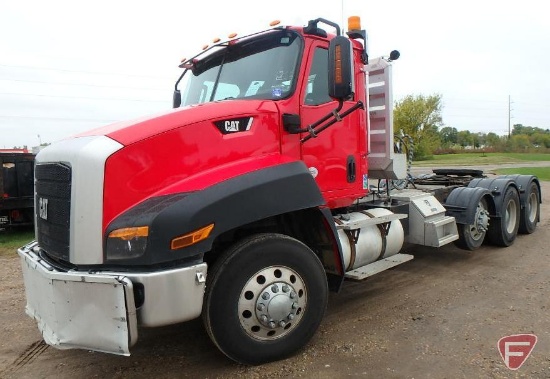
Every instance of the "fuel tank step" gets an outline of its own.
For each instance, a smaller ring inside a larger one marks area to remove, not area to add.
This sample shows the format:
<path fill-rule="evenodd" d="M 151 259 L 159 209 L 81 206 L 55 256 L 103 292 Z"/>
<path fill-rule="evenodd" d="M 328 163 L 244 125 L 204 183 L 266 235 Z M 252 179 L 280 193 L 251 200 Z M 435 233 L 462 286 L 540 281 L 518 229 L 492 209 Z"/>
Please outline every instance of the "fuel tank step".
<path fill-rule="evenodd" d="M 406 254 L 395 254 L 395 255 L 366 265 L 350 271 L 345 274 L 346 278 L 354 280 L 362 280 L 368 277 L 411 260 L 414 258 L 412 255 Z"/>

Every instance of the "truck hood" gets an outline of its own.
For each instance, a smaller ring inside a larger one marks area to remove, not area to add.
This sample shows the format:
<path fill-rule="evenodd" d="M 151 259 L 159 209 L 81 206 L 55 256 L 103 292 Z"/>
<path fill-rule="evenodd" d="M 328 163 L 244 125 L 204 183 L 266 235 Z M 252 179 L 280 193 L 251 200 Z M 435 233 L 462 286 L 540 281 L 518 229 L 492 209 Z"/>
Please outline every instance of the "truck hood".
<path fill-rule="evenodd" d="M 95 136 L 99 134 L 124 146 L 108 157 L 105 166 L 104 209 L 104 226 L 125 210 L 151 197 L 201 190 L 211 185 L 245 173 L 281 163 L 280 144 L 280 115 L 276 102 L 265 100 L 230 100 L 183 108 L 145 119 L 111 125 L 88 133 Z"/>
<path fill-rule="evenodd" d="M 228 118 L 234 119 L 243 116 L 247 116 L 258 115 L 264 113 L 277 113 L 277 107 L 273 101 L 259 100 L 255 101 L 247 100 L 226 100 L 224 101 L 214 102 L 195 105 L 185 107 L 167 111 L 162 113 L 131 120 L 119 122 L 95 129 L 77 135 L 74 137 L 93 136 L 97 136 L 104 135 L 116 141 L 125 146 L 139 142 L 156 135 L 165 133 L 175 129 L 194 124 L 210 121 L 222 120 Z"/>

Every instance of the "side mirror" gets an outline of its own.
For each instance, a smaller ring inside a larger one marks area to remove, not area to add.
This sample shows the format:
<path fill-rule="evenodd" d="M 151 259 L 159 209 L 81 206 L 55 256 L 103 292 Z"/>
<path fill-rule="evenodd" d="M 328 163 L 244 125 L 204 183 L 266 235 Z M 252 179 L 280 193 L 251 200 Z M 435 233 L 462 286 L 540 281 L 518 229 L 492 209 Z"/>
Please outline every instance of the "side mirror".
<path fill-rule="evenodd" d="M 177 108 L 181 106 L 181 93 L 180 91 L 176 89 L 173 94 L 173 108 Z"/>
<path fill-rule="evenodd" d="M 329 48 L 329 58 L 328 67 L 329 71 L 328 75 L 329 85 L 329 95 L 334 98 L 341 100 L 351 97 L 354 92 L 353 67 L 353 52 L 351 40 L 343 36 L 337 36 L 330 41 Z"/>
<path fill-rule="evenodd" d="M 392 62 L 393 61 L 397 60 L 400 56 L 400 52 L 396 50 L 392 50 L 394 51 L 391 51 L 389 58 Z"/>

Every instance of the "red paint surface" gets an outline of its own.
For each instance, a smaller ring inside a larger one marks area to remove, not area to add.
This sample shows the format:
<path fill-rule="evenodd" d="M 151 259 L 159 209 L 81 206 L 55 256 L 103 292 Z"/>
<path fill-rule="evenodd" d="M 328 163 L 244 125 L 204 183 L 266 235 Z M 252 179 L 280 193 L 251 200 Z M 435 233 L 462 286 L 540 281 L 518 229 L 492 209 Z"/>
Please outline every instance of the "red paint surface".
<path fill-rule="evenodd" d="M 186 109 L 171 113 L 165 117 L 149 120 L 136 126 L 136 130 L 126 127 L 119 130 L 110 130 L 108 136 L 122 143 L 133 142 L 109 157 L 106 164 L 104 198 L 104 227 L 119 214 L 138 203 L 153 196 L 182 192 L 195 191 L 242 173 L 259 169 L 284 161 L 279 155 L 279 114 L 273 102 L 263 101 L 228 101 L 224 103 L 212 103 L 190 109 L 191 117 L 187 118 Z M 237 115 L 253 116 L 254 120 L 249 131 L 232 134 L 222 134 L 212 122 Z M 197 109 L 203 112 L 202 122 L 200 115 L 195 114 Z M 184 120 L 191 120 L 190 124 L 184 124 Z M 169 127 L 166 122 L 172 122 L 174 126 Z M 149 137 L 144 137 L 149 130 Z"/>

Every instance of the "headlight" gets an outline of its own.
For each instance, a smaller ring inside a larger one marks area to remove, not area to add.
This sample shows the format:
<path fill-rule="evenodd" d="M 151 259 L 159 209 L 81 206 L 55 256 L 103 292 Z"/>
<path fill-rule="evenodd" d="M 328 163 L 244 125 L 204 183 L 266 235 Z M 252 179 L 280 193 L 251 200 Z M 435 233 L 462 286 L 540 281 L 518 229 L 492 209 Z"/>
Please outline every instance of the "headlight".
<path fill-rule="evenodd" d="M 107 260 L 118 260 L 136 258 L 144 254 L 147 244 L 147 240 L 149 232 L 149 226 L 141 226 L 139 227 L 135 227 L 116 229 L 109 233 L 106 245 L 106 256 Z"/>

